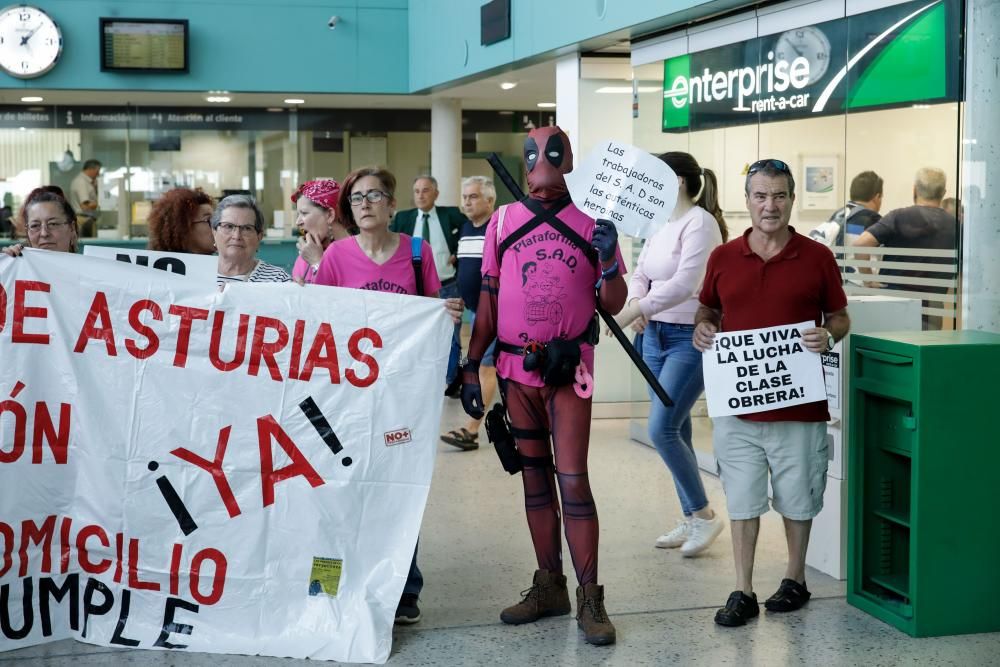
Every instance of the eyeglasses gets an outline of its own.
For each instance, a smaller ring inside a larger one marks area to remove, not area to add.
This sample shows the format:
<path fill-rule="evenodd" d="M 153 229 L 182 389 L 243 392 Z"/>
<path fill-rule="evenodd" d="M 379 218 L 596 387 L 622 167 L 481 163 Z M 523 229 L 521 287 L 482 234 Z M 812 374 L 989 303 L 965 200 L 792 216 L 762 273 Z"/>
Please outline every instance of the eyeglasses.
<path fill-rule="evenodd" d="M 392 197 L 388 193 L 378 190 L 370 190 L 365 193 L 361 193 L 357 192 L 350 195 L 349 200 L 351 206 L 356 207 L 362 205 L 363 200 L 366 200 L 373 205 L 380 202 L 384 199 L 389 199 Z"/>
<path fill-rule="evenodd" d="M 191 223 L 194 225 L 197 224 L 210 224 L 212 219 L 208 218 L 204 218 L 206 219 L 199 220 L 195 220 Z"/>
<path fill-rule="evenodd" d="M 29 232 L 36 233 L 42 230 L 43 226 L 50 232 L 57 233 L 70 225 L 71 223 L 64 221 L 50 221 L 44 222 L 38 221 L 35 221 L 27 223 L 27 229 Z"/>
<path fill-rule="evenodd" d="M 751 176 L 760 171 L 767 168 L 771 168 L 783 173 L 791 174 L 791 170 L 788 164 L 782 161 L 775 159 L 763 159 L 755 162 L 748 167 L 747 177 Z"/>
<path fill-rule="evenodd" d="M 253 225 L 238 225 L 231 223 L 220 223 L 217 228 L 226 234 L 232 234 L 237 231 L 241 235 L 248 235 L 257 233 L 256 227 Z"/>

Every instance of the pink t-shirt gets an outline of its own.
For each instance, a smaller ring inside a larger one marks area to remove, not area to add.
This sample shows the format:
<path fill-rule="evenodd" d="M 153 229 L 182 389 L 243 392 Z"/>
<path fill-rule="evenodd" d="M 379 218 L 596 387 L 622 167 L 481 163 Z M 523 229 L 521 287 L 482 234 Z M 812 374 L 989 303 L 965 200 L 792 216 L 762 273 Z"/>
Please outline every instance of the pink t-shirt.
<path fill-rule="evenodd" d="M 525 235 L 506 251 L 501 265 L 498 261 L 497 252 L 500 242 L 536 215 L 524 205 L 516 203 L 507 206 L 499 241 L 497 235 L 499 210 L 493 214 L 486 231 L 482 270 L 484 276 L 499 276 L 498 315 L 498 338 L 503 342 L 520 346 L 532 340 L 544 343 L 556 338 L 576 338 L 586 330 L 595 312 L 596 302 L 595 285 L 601 274 L 601 267 L 592 265 L 586 255 L 563 235 L 546 223 Z M 496 365 L 499 376 L 531 386 L 544 386 L 538 371 L 523 370 L 523 357 L 500 351 Z M 594 220 L 571 204 L 558 214 L 558 218 L 589 242 L 595 228 Z M 589 371 L 593 373 L 593 346 L 582 344 L 582 358 Z M 619 249 L 617 255 L 621 274 L 625 273 L 624 261 Z"/>
<path fill-rule="evenodd" d="M 325 251 L 313 284 L 334 286 L 413 295 L 417 295 L 416 282 L 411 255 L 411 237 L 405 234 L 399 234 L 399 246 L 394 254 L 384 264 L 377 264 L 365 254 L 358 243 L 357 237 L 348 237 L 332 243 Z M 433 253 L 427 241 L 422 241 L 421 250 L 424 296 L 435 296 L 440 289 L 440 283 L 434 263 Z"/>
<path fill-rule="evenodd" d="M 315 275 L 305 260 L 301 256 L 297 257 L 293 266 L 292 277 L 303 279 L 305 283 L 310 284 L 314 282 Z"/>

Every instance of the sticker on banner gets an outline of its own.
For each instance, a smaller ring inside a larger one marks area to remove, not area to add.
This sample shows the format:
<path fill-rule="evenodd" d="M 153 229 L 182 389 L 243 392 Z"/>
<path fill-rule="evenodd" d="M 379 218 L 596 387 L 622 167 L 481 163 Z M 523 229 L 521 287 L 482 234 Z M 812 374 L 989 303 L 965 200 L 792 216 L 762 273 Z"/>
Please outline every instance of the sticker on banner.
<path fill-rule="evenodd" d="M 324 595 L 336 598 L 342 571 L 343 560 L 339 559 L 314 557 L 312 567 L 308 592 L 310 596 Z"/>
<path fill-rule="evenodd" d="M 649 153 L 630 145 L 613 141 L 604 141 L 592 150 L 565 178 L 571 196 L 575 205 L 591 217 L 612 220 L 620 232 L 630 236 L 645 238 L 652 236 L 667 220 L 675 205 L 678 191 L 676 176 L 669 166 Z"/>
<path fill-rule="evenodd" d="M 703 368 L 707 406 L 710 417 L 747 414 L 825 400 L 827 395 L 820 355 L 807 350 L 802 341 L 802 332 L 815 326 L 812 321 L 797 324 L 716 334 L 713 346 L 703 354 Z"/>
<path fill-rule="evenodd" d="M 402 428 L 384 433 L 384 439 L 386 446 L 394 446 L 410 442 L 412 437 L 410 429 L 406 428 Z"/>

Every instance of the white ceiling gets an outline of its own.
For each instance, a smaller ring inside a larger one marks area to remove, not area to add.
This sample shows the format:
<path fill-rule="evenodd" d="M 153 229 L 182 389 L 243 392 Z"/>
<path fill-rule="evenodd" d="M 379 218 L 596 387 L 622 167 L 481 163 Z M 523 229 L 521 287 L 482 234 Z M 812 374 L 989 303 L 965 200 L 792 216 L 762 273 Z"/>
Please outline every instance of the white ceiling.
<path fill-rule="evenodd" d="M 299 93 L 292 91 L 269 93 L 252 93 L 230 92 L 231 102 L 227 104 L 212 104 L 219 107 L 289 107 L 282 101 L 287 98 L 301 98 L 307 101 L 298 108 L 375 108 L 426 109 L 431 107 L 432 99 L 440 97 L 460 99 L 464 109 L 507 110 L 534 110 L 538 102 L 555 102 L 555 63 L 550 61 L 425 95 L 355 95 Z M 30 105 L 19 100 L 22 96 L 35 95 L 43 97 L 43 105 L 157 106 L 202 107 L 210 105 L 204 100 L 209 91 L 187 92 L 55 90 L 18 88 L 0 90 L 0 104 Z M 506 81 L 517 82 L 517 87 L 508 91 L 501 90 L 499 83 Z"/>

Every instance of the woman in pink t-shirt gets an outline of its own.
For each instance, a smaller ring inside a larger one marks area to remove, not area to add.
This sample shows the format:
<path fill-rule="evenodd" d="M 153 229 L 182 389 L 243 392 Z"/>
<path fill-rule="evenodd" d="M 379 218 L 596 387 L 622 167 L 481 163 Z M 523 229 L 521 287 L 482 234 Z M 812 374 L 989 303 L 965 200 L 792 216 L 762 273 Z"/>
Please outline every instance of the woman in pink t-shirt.
<path fill-rule="evenodd" d="M 357 227 L 352 223 L 346 226 L 340 220 L 337 211 L 337 202 L 341 187 L 334 179 L 318 179 L 303 183 L 291 197 L 291 201 L 296 205 L 296 226 L 301 236 L 297 244 L 299 255 L 295 262 L 292 273 L 293 280 L 300 284 L 313 283 L 324 252 L 331 243 L 357 233 Z"/>
<path fill-rule="evenodd" d="M 356 225 L 360 233 L 331 243 L 324 253 L 314 280 L 315 284 L 354 288 L 395 293 L 436 297 L 441 286 L 435 267 L 432 250 L 426 240 L 421 242 L 421 266 L 422 290 L 418 290 L 418 284 L 412 257 L 411 236 L 390 231 L 389 224 L 396 206 L 394 195 L 396 179 L 389 171 L 378 167 L 368 167 L 353 171 L 344 181 L 338 201 L 339 216 L 346 226 Z M 420 612 L 417 602 L 424 582 L 418 565 L 416 548 L 395 617 L 396 623 L 409 624 L 419 621 Z M 456 323 L 460 321 L 464 308 L 460 298 L 444 299 L 445 308 Z"/>
<path fill-rule="evenodd" d="M 718 202 L 716 177 L 711 170 L 701 168 L 693 156 L 683 152 L 669 152 L 659 156 L 678 176 L 678 195 L 675 207 L 667 223 L 645 243 L 631 278 L 626 306 L 616 318 L 622 326 L 630 324 L 642 333 L 642 352 L 644 360 L 674 401 L 673 407 L 666 407 L 652 394 L 648 427 L 650 438 L 672 474 L 684 517 L 675 528 L 656 539 L 656 547 L 679 548 L 683 556 L 694 556 L 710 546 L 724 528 L 724 522 L 710 507 L 700 475 L 692 441 L 691 407 L 703 391 L 702 356 L 692 345 L 694 315 L 698 307 L 698 298 L 709 254 L 727 239 L 728 233 Z"/>

